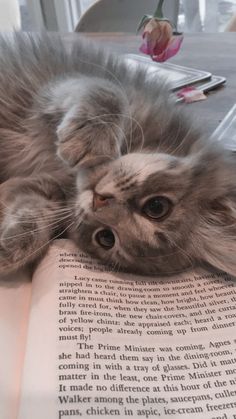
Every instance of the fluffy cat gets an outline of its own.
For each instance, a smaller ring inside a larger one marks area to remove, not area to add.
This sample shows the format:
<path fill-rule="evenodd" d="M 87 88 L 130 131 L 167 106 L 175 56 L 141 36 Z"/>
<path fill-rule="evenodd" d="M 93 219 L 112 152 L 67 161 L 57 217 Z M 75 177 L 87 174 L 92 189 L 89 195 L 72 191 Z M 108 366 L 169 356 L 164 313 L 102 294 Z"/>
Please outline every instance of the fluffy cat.
<path fill-rule="evenodd" d="M 50 241 L 65 234 L 73 239 L 81 248 L 104 261 L 131 271 L 146 274 L 172 274 L 203 262 L 236 275 L 236 181 L 235 158 L 203 136 L 184 113 L 183 108 L 175 104 L 162 80 L 150 80 L 143 69 L 130 70 L 121 58 L 108 54 L 92 44 L 79 40 L 75 44 L 72 52 L 67 52 L 58 37 L 37 36 L 15 34 L 12 38 L 0 38 L 0 273 L 7 273 L 34 262 L 45 252 Z"/>

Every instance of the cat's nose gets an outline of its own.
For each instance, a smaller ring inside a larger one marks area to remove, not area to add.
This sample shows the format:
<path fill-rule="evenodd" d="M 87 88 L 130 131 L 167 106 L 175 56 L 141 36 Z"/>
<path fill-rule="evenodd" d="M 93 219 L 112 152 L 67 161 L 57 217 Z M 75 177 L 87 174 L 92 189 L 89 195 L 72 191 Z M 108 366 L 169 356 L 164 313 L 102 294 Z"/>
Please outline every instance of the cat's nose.
<path fill-rule="evenodd" d="M 93 210 L 95 211 L 99 209 L 108 205 L 112 198 L 111 196 L 103 196 L 98 194 L 94 192 L 93 201 Z"/>

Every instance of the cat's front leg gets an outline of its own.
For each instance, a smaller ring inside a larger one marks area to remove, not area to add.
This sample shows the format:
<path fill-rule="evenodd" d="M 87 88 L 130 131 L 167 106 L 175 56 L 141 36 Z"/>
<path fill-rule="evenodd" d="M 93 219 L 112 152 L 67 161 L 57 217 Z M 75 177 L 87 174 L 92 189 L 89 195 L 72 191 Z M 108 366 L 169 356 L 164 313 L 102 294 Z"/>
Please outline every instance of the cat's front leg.
<path fill-rule="evenodd" d="M 101 79 L 91 78 L 83 78 L 69 81 L 56 88 L 52 98 L 55 107 L 60 109 L 62 113 L 62 117 L 56 129 L 57 137 L 57 154 L 62 160 L 71 166 L 91 164 L 91 162 L 98 163 L 115 159 L 120 156 L 122 144 L 125 140 L 125 136 L 124 131 L 127 118 L 126 112 L 127 106 L 127 100 L 124 96 L 124 92 L 119 89 L 115 84 Z"/>
<path fill-rule="evenodd" d="M 69 210 L 63 208 L 63 194 L 57 184 L 49 177 L 45 176 L 28 180 L 23 178 L 14 178 L 7 181 L 0 186 L 0 274 L 6 274 L 12 272 L 33 262 L 43 255 L 52 239 L 60 234 L 64 227 L 68 222 L 70 215 Z"/>

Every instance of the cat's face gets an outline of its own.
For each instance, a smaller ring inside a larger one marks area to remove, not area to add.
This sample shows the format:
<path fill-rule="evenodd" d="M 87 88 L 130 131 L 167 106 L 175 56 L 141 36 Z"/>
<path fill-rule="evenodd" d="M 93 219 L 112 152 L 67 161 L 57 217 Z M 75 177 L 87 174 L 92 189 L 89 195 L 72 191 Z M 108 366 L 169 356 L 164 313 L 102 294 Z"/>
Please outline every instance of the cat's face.
<path fill-rule="evenodd" d="M 122 268 L 141 273 L 150 274 L 154 273 L 169 274 L 178 272 L 192 265 L 194 260 L 191 256 L 192 250 L 192 238 L 198 218 L 197 199 L 193 191 L 194 176 L 190 159 L 172 157 L 166 154 L 146 154 L 132 153 L 118 159 L 91 172 L 80 172 L 77 181 L 78 195 L 75 202 L 75 225 L 73 237 L 81 248 L 118 268 Z"/>

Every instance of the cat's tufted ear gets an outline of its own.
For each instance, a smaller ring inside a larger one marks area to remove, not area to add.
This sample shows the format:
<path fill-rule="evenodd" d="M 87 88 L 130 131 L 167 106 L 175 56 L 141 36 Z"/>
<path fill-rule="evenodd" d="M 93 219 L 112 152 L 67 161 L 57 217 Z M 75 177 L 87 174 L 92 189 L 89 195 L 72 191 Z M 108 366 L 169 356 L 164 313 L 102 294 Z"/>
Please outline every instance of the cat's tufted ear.
<path fill-rule="evenodd" d="M 200 217 L 197 232 L 196 232 L 199 243 L 199 251 L 203 260 L 219 269 L 236 276 L 236 159 L 235 155 L 217 147 L 213 147 L 200 156 L 198 163 L 195 168 L 195 177 L 197 173 L 198 182 L 195 186 L 198 195 L 199 217 Z"/>
<path fill-rule="evenodd" d="M 63 115 L 61 120 L 57 128 L 57 152 L 59 157 L 70 166 L 85 165 L 92 160 L 98 163 L 115 159 L 119 157 L 122 144 L 124 140 L 125 106 L 122 94 L 117 87 L 103 81 L 95 80 L 90 83 L 86 88 L 78 89 L 78 93 L 77 97 L 73 94 L 73 100 L 67 99 L 70 105 Z"/>

